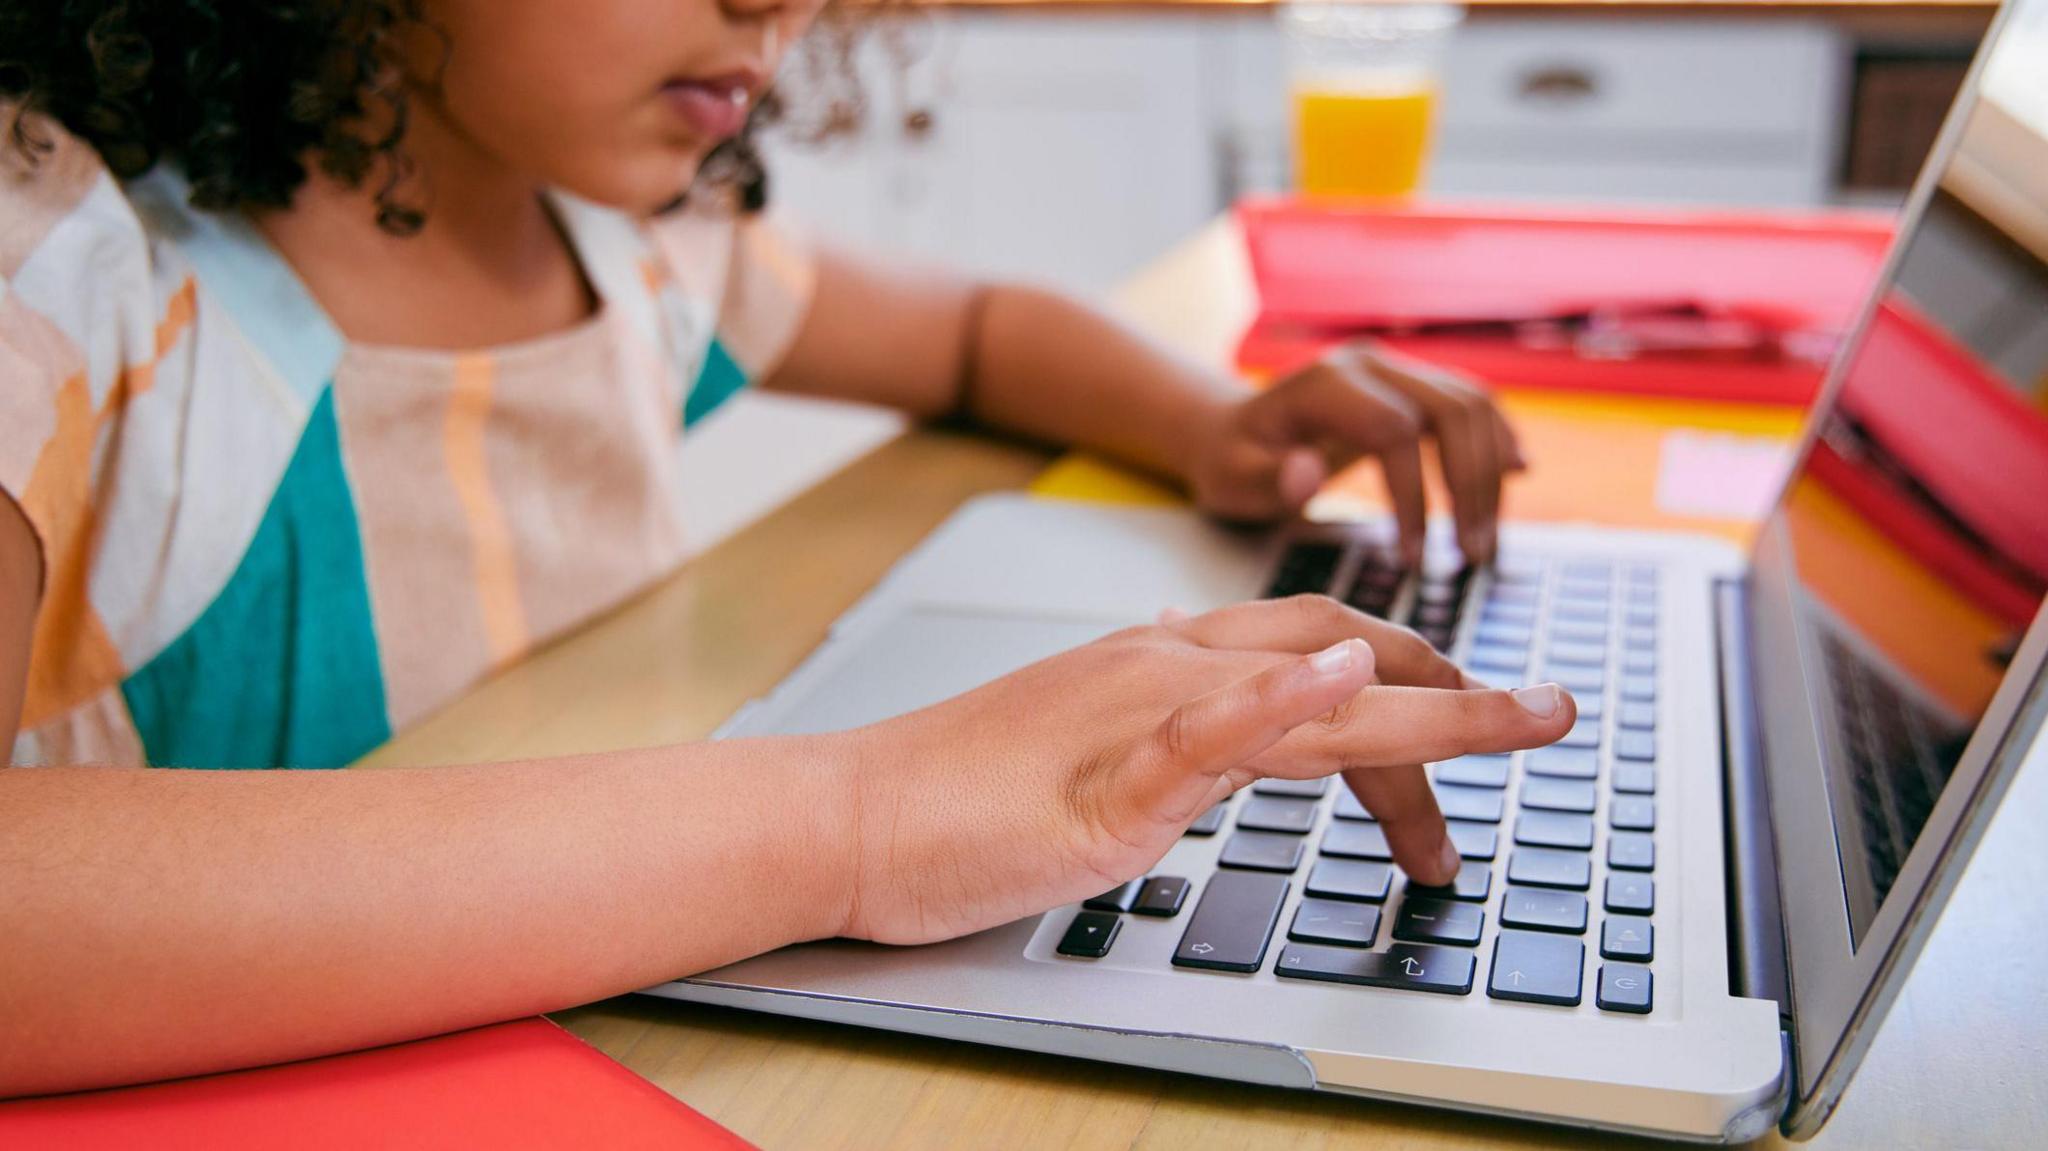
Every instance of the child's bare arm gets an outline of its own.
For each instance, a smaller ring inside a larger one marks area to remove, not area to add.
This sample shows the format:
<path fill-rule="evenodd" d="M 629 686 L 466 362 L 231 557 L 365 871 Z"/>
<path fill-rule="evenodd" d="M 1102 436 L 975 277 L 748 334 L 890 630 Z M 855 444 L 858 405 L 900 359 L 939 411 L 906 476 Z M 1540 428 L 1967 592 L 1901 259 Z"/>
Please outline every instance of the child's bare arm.
<path fill-rule="evenodd" d="M 850 835 L 824 748 L 792 740 L 717 743 L 512 764 L 380 771 L 203 771 L 69 767 L 0 769 L 0 1024 L 0 1097 L 60 1091 L 282 1061 L 418 1037 L 603 998 L 841 929 L 847 918 Z"/>

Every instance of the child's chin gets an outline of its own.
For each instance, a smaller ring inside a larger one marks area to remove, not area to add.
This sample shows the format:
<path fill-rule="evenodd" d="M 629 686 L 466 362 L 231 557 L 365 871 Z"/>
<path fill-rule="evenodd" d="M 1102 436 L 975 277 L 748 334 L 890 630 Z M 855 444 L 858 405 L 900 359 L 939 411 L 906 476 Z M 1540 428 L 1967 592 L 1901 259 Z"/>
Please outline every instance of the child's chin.
<path fill-rule="evenodd" d="M 695 154 L 681 158 L 671 153 L 659 164 L 637 165 L 631 170 L 605 174 L 588 179 L 561 182 L 559 186 L 578 197 L 634 215 L 645 216 L 671 210 L 685 199 L 696 179 L 703 157 Z"/>

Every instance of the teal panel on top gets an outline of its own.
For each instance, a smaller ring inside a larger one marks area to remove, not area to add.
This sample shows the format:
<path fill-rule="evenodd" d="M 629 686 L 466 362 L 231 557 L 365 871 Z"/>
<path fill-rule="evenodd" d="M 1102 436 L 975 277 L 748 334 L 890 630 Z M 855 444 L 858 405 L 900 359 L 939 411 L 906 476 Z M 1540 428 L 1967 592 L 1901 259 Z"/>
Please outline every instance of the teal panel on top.
<path fill-rule="evenodd" d="M 151 765 L 218 767 L 340 767 L 389 739 L 390 732 L 356 515 L 341 460 L 331 389 L 320 396 L 276 492 L 246 553 L 223 590 L 186 632 L 123 682 L 124 695 Z"/>
<path fill-rule="evenodd" d="M 715 337 L 708 347 L 703 365 L 686 399 L 684 414 L 684 427 L 694 425 L 747 385 L 748 381 L 744 372 Z"/>

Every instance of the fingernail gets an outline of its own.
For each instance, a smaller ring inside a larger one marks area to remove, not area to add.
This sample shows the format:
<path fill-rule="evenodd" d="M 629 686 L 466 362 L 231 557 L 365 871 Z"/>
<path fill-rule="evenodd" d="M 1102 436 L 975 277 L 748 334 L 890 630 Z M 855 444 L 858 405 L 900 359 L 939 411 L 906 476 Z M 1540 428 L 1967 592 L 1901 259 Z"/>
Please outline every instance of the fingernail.
<path fill-rule="evenodd" d="M 1357 659 L 1356 646 L 1361 641 L 1346 639 L 1311 656 L 1309 661 L 1312 670 L 1321 675 L 1334 675 L 1349 670 Z"/>
<path fill-rule="evenodd" d="M 1524 709 L 1538 718 L 1549 718 L 1556 714 L 1561 701 L 1561 689 L 1556 683 L 1547 683 L 1518 689 L 1511 692 L 1512 697 Z"/>
<path fill-rule="evenodd" d="M 1462 866 L 1461 854 L 1447 836 L 1442 843 L 1440 851 L 1440 860 L 1445 878 L 1444 885 L 1450 884 L 1456 877 Z"/>

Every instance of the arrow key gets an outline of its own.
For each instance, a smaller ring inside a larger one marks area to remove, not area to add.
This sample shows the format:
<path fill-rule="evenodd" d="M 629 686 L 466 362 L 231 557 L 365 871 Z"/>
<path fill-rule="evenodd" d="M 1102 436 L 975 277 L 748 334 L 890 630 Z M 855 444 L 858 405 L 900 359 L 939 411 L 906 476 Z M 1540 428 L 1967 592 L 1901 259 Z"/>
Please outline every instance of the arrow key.
<path fill-rule="evenodd" d="M 1492 998 L 1564 1006 L 1580 1004 L 1584 949 L 1579 940 L 1564 936 L 1503 929 L 1497 936 L 1487 994 Z"/>
<path fill-rule="evenodd" d="M 1601 1010 L 1641 1014 L 1650 1013 L 1652 1006 L 1652 973 L 1649 967 L 1623 963 L 1605 963 L 1601 967 L 1596 998 L 1597 1005 Z"/>
<path fill-rule="evenodd" d="M 1099 958 L 1107 954 L 1121 926 L 1120 919 L 1114 912 L 1082 911 L 1076 915 L 1057 947 L 1058 954 L 1080 958 Z"/>

